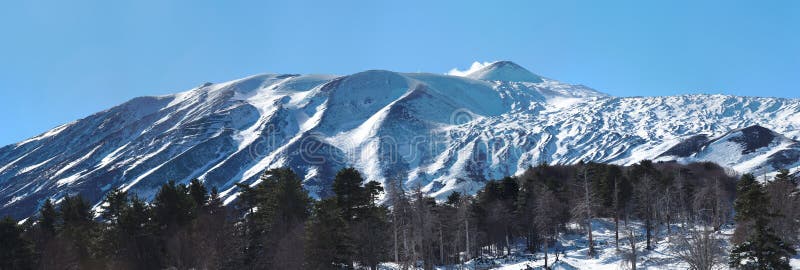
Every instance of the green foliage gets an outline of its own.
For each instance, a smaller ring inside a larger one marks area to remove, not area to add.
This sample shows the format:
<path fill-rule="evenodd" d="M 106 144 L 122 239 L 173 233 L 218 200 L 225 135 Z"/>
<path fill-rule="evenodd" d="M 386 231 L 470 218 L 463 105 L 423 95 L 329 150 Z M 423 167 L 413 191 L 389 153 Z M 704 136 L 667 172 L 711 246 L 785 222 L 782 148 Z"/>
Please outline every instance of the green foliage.
<path fill-rule="evenodd" d="M 65 229 L 72 228 L 82 228 L 92 223 L 93 215 L 91 208 L 82 196 L 65 196 L 60 206 L 60 214 L 63 220 L 63 225 Z"/>
<path fill-rule="evenodd" d="M 364 188 L 362 186 L 364 180 L 360 173 L 355 168 L 346 168 L 339 171 L 335 177 L 332 187 L 335 194 L 337 204 L 342 210 L 345 220 L 350 221 L 356 218 L 358 206 L 366 204 L 370 199 L 370 195 L 368 192 L 364 192 Z"/>
<path fill-rule="evenodd" d="M 223 207 L 223 203 L 220 196 L 218 189 L 215 187 L 213 187 L 209 196 L 209 200 L 208 205 L 209 211 L 213 214 L 217 213 Z"/>
<path fill-rule="evenodd" d="M 419 264 L 427 270 L 483 255 L 501 255 L 511 250 L 511 244 L 523 237 L 531 250 L 553 252 L 555 238 L 575 216 L 569 211 L 585 201 L 583 195 L 587 186 L 596 196 L 592 217 L 646 219 L 654 226 L 692 219 L 690 206 L 670 204 L 674 201 L 701 202 L 703 211 L 708 208 L 706 201 L 729 206 L 721 209 L 729 214 L 733 198 L 734 179 L 726 176 L 719 166 L 704 164 L 684 165 L 644 161 L 631 167 L 591 163 L 529 167 L 522 175 L 488 181 L 475 197 L 453 191 L 442 204 L 418 189 L 414 196 L 407 196 L 399 186 L 390 186 L 388 197 L 394 205 L 390 207 L 377 204 L 385 189 L 378 182 L 367 182 L 355 168 L 341 169 L 333 180 L 334 196 L 314 202 L 303 187 L 301 178 L 288 168 L 267 170 L 254 186 L 239 184 L 238 208 L 223 206 L 220 192 L 195 178 L 186 185 L 170 181 L 161 186 L 150 205 L 139 197 L 117 189 L 109 191 L 101 207 L 100 219 L 95 220 L 89 204 L 79 196 L 66 196 L 58 207 L 48 200 L 42 204 L 36 224 L 25 231 L 10 220 L 0 221 L 0 269 L 27 269 L 7 264 L 23 265 L 36 264 L 35 268 L 112 269 L 326 269 L 365 267 L 376 268 L 379 262 L 397 260 L 400 265 L 410 267 Z M 739 180 L 735 206 L 742 239 L 731 254 L 731 261 L 755 261 L 779 269 L 791 251 L 775 231 L 776 211 L 769 192 L 750 175 Z M 797 192 L 775 185 L 789 201 L 796 200 Z M 788 183 L 788 172 L 781 172 L 775 182 Z M 33 257 L 24 254 L 32 247 Z"/>
<path fill-rule="evenodd" d="M 192 198 L 195 203 L 195 205 L 199 207 L 204 205 L 207 203 L 209 196 L 208 191 L 205 185 L 198 179 L 192 179 L 188 187 L 190 197 Z"/>
<path fill-rule="evenodd" d="M 262 175 L 260 183 L 254 187 L 241 186 L 243 203 L 247 209 L 251 209 L 247 216 L 247 232 L 248 246 L 246 250 L 245 262 L 264 266 L 268 268 L 277 268 L 278 264 L 288 261 L 302 261 L 302 258 L 290 258 L 286 256 L 278 256 L 278 251 L 294 249 L 290 245 L 302 242 L 302 228 L 309 214 L 309 208 L 311 200 L 302 186 L 302 180 L 291 170 L 286 168 L 268 170 Z M 295 262 L 285 267 L 299 267 L 300 262 Z M 302 256 L 296 253 L 289 253 L 294 256 Z"/>
<path fill-rule="evenodd" d="M 106 220 L 110 221 L 114 221 L 118 219 L 120 214 L 122 210 L 128 203 L 128 193 L 117 188 L 115 188 L 107 194 L 102 206 L 101 216 Z"/>
<path fill-rule="evenodd" d="M 737 183 L 737 197 L 734 203 L 734 209 L 736 212 L 735 220 L 739 222 L 760 220 L 766 218 L 767 210 L 767 197 L 761 184 L 756 181 L 755 177 L 751 174 L 744 174 Z"/>
<path fill-rule="evenodd" d="M 55 206 L 51 200 L 48 198 L 40 209 L 39 214 L 38 226 L 45 235 L 45 237 L 51 237 L 55 236 L 56 232 L 56 227 L 58 218 L 58 213 L 55 208 Z"/>
<path fill-rule="evenodd" d="M 346 229 L 346 224 L 336 200 L 332 198 L 319 201 L 315 205 L 307 226 L 306 240 L 306 258 L 305 269 L 331 269 L 342 268 L 350 265 L 350 259 L 352 256 L 352 248 L 350 239 Z"/>
<path fill-rule="evenodd" d="M 785 270 L 790 270 L 789 259 L 797 252 L 790 246 L 785 243 L 766 227 L 759 227 L 754 231 L 747 241 L 734 246 L 731 251 L 729 257 L 729 264 L 730 268 L 760 270 L 764 269 Z"/>
<path fill-rule="evenodd" d="M 778 173 L 775 178 L 776 181 L 785 181 L 794 184 L 795 186 L 799 183 L 797 183 L 797 179 L 795 179 L 790 175 L 790 171 L 786 169 L 780 169 Z"/>
<path fill-rule="evenodd" d="M 169 181 L 163 185 L 154 198 L 153 203 L 154 220 L 158 223 L 161 229 L 174 230 L 179 227 L 188 225 L 190 221 L 196 217 L 196 205 L 194 199 L 189 195 L 189 191 L 186 185 L 182 184 L 178 185 L 173 181 Z"/>
<path fill-rule="evenodd" d="M 457 204 L 460 203 L 461 199 L 461 193 L 457 192 L 453 192 L 449 195 L 448 196 L 446 202 L 444 202 L 448 205 L 453 206 L 459 205 Z"/>
<path fill-rule="evenodd" d="M 12 218 L 6 217 L 0 220 L 0 269 L 16 270 L 33 269 L 33 253 L 30 241 L 22 237 L 22 230 Z"/>
<path fill-rule="evenodd" d="M 752 174 L 744 174 L 737 184 L 737 196 L 734 205 L 736 212 L 735 218 L 738 224 L 734 235 L 744 239 L 734 246 L 729 256 L 729 265 L 734 268 L 747 269 L 791 269 L 788 263 L 789 258 L 796 253 L 794 249 L 779 238 L 770 227 L 769 223 L 773 220 L 773 210 L 769 206 L 769 199 L 762 185 L 758 183 Z"/>
<path fill-rule="evenodd" d="M 353 168 L 345 168 L 338 172 L 333 183 L 334 197 L 321 201 L 315 205 L 314 213 L 308 223 L 306 238 L 308 242 L 307 253 L 307 268 L 312 269 L 329 269 L 336 265 L 343 266 L 352 266 L 357 262 L 363 265 L 374 267 L 388 257 L 388 248 L 386 244 L 389 238 L 388 208 L 376 205 L 376 201 L 383 189 L 378 182 L 370 182 L 362 184 L 364 180 L 360 173 Z"/>

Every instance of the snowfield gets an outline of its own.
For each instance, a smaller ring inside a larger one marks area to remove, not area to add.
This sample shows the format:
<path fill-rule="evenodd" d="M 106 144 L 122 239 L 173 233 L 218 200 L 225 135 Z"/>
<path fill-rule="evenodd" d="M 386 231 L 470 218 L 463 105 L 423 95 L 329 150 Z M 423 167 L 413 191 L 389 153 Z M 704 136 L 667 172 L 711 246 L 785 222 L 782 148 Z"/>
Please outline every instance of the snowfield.
<path fill-rule="evenodd" d="M 569 232 L 560 234 L 557 240 L 556 247 L 549 250 L 548 265 L 553 269 L 573 270 L 578 269 L 606 269 L 611 270 L 630 269 L 630 262 L 625 259 L 631 249 L 628 241 L 629 237 L 623 230 L 631 230 L 636 232 L 636 246 L 638 255 L 637 264 L 637 269 L 688 269 L 689 265 L 679 259 L 676 255 L 676 249 L 680 248 L 675 241 L 675 237 L 680 237 L 683 229 L 680 225 L 673 225 L 672 234 L 668 234 L 666 228 L 662 226 L 656 233 L 652 250 L 645 250 L 646 243 L 644 227 L 641 222 L 631 222 L 627 225 L 620 220 L 620 251 L 616 249 L 614 238 L 614 224 L 612 219 L 595 219 L 592 224 L 597 255 L 593 257 L 587 257 L 587 244 L 586 235 L 577 224 L 571 224 Z M 485 257 L 473 259 L 458 265 L 437 266 L 437 269 L 445 270 L 452 269 L 489 269 L 512 270 L 544 269 L 544 255 L 542 251 L 533 253 L 527 251 L 523 242 L 517 243 L 510 256 Z M 712 233 L 714 237 L 723 241 L 725 250 L 730 249 L 730 238 L 733 233 L 733 227 L 725 227 L 720 231 Z M 380 268 L 386 270 L 397 270 L 403 268 L 393 263 L 384 263 Z M 727 262 L 727 254 L 721 254 L 722 262 L 716 269 L 728 269 Z M 800 267 L 800 254 L 789 261 L 793 269 Z M 560 253 L 558 261 L 554 263 L 554 252 Z"/>
<path fill-rule="evenodd" d="M 585 86 L 568 84 L 536 75 L 512 62 L 499 61 L 450 75 L 372 70 L 345 76 L 282 74 L 265 74 L 217 84 L 208 83 L 178 94 L 154 97 L 142 97 L 62 126 L 25 141 L 0 148 L 0 214 L 23 218 L 29 216 L 47 198 L 59 199 L 65 195 L 79 193 L 95 204 L 113 187 L 120 187 L 149 199 L 164 181 L 186 182 L 196 177 L 224 192 L 226 204 L 235 201 L 238 192 L 234 183 L 253 184 L 264 169 L 287 166 L 305 177 L 305 187 L 316 197 L 327 197 L 334 173 L 342 167 L 354 166 L 369 180 L 399 179 L 410 189 L 417 187 L 440 199 L 454 191 L 473 193 L 487 180 L 517 174 L 527 167 L 542 163 L 569 164 L 585 160 L 629 165 L 644 159 L 688 161 L 709 160 L 730 167 L 732 173 L 753 172 L 766 175 L 782 168 L 796 170 L 800 165 L 800 146 L 795 139 L 800 132 L 800 100 L 719 95 L 690 95 L 655 97 L 613 97 Z M 662 155 L 670 149 L 699 134 L 708 137 L 686 151 L 686 156 Z M 732 133 L 758 125 L 758 133 L 738 135 Z"/>

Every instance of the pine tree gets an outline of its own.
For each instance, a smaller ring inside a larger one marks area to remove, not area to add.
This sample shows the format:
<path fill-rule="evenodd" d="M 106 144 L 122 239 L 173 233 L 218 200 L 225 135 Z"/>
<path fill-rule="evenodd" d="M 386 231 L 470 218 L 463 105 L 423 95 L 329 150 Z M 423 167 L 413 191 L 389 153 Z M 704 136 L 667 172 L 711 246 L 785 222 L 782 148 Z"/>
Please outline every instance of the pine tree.
<path fill-rule="evenodd" d="M 764 269 L 787 270 L 792 269 L 789 263 L 789 259 L 797 253 L 792 247 L 784 242 L 765 226 L 757 224 L 755 230 L 751 232 L 748 240 L 733 247 L 729 256 L 729 265 L 731 268 L 744 269 Z"/>
<path fill-rule="evenodd" d="M 193 198 L 189 194 L 188 189 L 184 184 L 177 185 L 174 181 L 170 181 L 162 185 L 152 202 L 153 205 L 154 219 L 159 225 L 162 230 L 173 232 L 179 228 L 188 225 L 190 221 L 196 217 L 196 205 Z"/>
<path fill-rule="evenodd" d="M 56 236 L 60 227 L 59 223 L 60 219 L 59 214 L 52 200 L 48 198 L 44 203 L 40 209 L 36 224 L 34 227 L 34 236 L 35 252 L 39 259 L 37 263 L 37 268 L 51 268 L 58 267 L 55 256 L 50 256 L 50 254 L 59 253 L 60 248 L 57 242 Z"/>
<path fill-rule="evenodd" d="M 367 204 L 370 194 L 367 193 L 362 186 L 364 180 L 360 173 L 355 168 L 344 168 L 338 172 L 334 179 L 332 186 L 335 194 L 337 204 L 342 211 L 343 217 L 348 222 L 353 220 L 356 216 L 359 206 Z"/>
<path fill-rule="evenodd" d="M 737 184 L 737 190 L 738 196 L 734 204 L 736 212 L 735 218 L 738 223 L 734 235 L 734 246 L 729 256 L 729 264 L 732 268 L 749 269 L 790 269 L 788 262 L 789 258 L 795 254 L 795 250 L 780 239 L 769 226 L 772 212 L 768 205 L 769 199 L 761 184 L 757 182 L 754 176 L 750 174 L 744 174 Z"/>
<path fill-rule="evenodd" d="M 378 182 L 371 181 L 363 184 L 364 180 L 360 173 L 353 168 L 345 168 L 338 172 L 333 183 L 333 189 L 335 193 L 336 203 L 345 222 L 348 235 L 347 239 L 353 241 L 347 245 L 353 249 L 347 252 L 353 255 L 347 260 L 351 266 L 356 262 L 375 268 L 381 259 L 387 259 L 389 251 L 387 244 L 389 237 L 388 209 L 376 205 L 376 200 L 383 189 Z"/>
<path fill-rule="evenodd" d="M 776 182 L 777 181 L 784 181 L 789 182 L 795 185 L 797 185 L 797 179 L 796 179 L 791 175 L 789 170 L 785 169 L 780 169 L 775 177 Z"/>
<path fill-rule="evenodd" d="M 457 192 L 452 192 L 447 198 L 445 203 L 448 205 L 452 206 L 456 206 L 461 200 L 461 193 Z"/>
<path fill-rule="evenodd" d="M 9 217 L 5 217 L 0 222 L 0 269 L 6 270 L 16 270 L 33 269 L 33 253 L 31 244 L 28 240 L 23 238 L 22 234 L 22 230 L 15 220 Z"/>
<path fill-rule="evenodd" d="M 302 181 L 291 169 L 285 168 L 267 170 L 261 177 L 261 183 L 254 187 L 239 186 L 244 189 L 242 196 L 247 209 L 251 209 L 246 219 L 248 246 L 246 250 L 245 264 L 258 265 L 268 268 L 293 269 L 299 269 L 302 264 L 302 253 L 296 250 L 301 248 L 304 230 L 303 226 L 309 214 L 309 206 L 311 201 L 306 190 L 302 186 Z"/>
<path fill-rule="evenodd" d="M 195 178 L 190 181 L 188 188 L 190 197 L 194 200 L 195 204 L 198 208 L 203 207 L 207 203 L 209 196 L 208 191 L 205 185 L 200 180 Z"/>
<path fill-rule="evenodd" d="M 118 218 L 123 208 L 127 206 L 128 202 L 128 193 L 117 188 L 114 188 L 107 194 L 101 207 L 101 217 L 108 221 L 115 222 Z"/>
<path fill-rule="evenodd" d="M 350 264 L 349 258 L 352 256 L 351 252 L 352 248 L 346 228 L 346 224 L 335 198 L 330 198 L 319 201 L 315 204 L 312 214 L 308 221 L 306 236 L 305 240 L 306 244 L 305 250 L 307 259 L 304 265 L 306 269 L 318 270 L 329 269 L 339 269 L 348 267 Z"/>
<path fill-rule="evenodd" d="M 223 206 L 223 202 L 221 198 L 218 190 L 217 187 L 213 187 L 209 196 L 208 208 L 210 213 L 212 214 L 216 214 L 222 210 Z"/>
<path fill-rule="evenodd" d="M 756 220 L 765 218 L 766 212 L 763 212 L 767 209 L 766 202 L 767 204 L 766 196 L 760 183 L 756 182 L 756 178 L 751 174 L 744 174 L 737 183 L 737 197 L 734 203 L 734 209 L 736 212 L 735 220 L 739 222 L 744 222 L 752 220 Z"/>
<path fill-rule="evenodd" d="M 60 205 L 60 215 L 63 221 L 63 227 L 61 232 L 58 237 L 63 239 L 65 245 L 63 251 L 66 255 L 67 261 L 64 262 L 67 267 L 90 268 L 96 268 L 92 250 L 94 244 L 93 240 L 97 235 L 97 229 L 96 224 L 93 220 L 94 215 L 88 203 L 81 195 L 75 196 L 65 196 Z"/>
<path fill-rule="evenodd" d="M 39 212 L 38 226 L 48 239 L 54 237 L 56 233 L 56 229 L 58 218 L 59 218 L 58 213 L 51 199 L 47 199 L 44 203 Z"/>

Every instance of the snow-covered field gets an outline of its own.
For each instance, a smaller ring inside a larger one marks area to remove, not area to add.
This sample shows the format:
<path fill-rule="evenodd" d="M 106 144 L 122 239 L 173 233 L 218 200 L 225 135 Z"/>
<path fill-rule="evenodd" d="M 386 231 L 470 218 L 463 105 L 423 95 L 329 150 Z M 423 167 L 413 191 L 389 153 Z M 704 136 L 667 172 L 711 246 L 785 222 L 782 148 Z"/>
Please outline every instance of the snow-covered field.
<path fill-rule="evenodd" d="M 557 270 L 586 269 L 606 269 L 610 270 L 625 269 L 630 269 L 630 263 L 624 259 L 630 250 L 627 235 L 623 230 L 626 225 L 621 220 L 620 241 L 620 252 L 616 248 L 614 242 L 614 225 L 612 220 L 600 219 L 593 221 L 593 229 L 597 256 L 587 257 L 587 237 L 575 224 L 571 225 L 571 232 L 561 234 L 558 238 L 558 246 L 550 249 L 548 262 L 552 268 Z M 681 226 L 673 225 L 673 235 L 668 235 L 666 228 L 662 227 L 654 239 L 654 248 L 650 250 L 645 250 L 646 242 L 643 226 L 640 222 L 631 222 L 627 227 L 636 232 L 636 245 L 638 252 L 637 269 L 688 269 L 688 265 L 680 260 L 675 253 L 675 248 L 678 248 L 673 239 L 680 234 Z M 461 269 L 491 269 L 512 270 L 543 269 L 544 263 L 544 256 L 542 252 L 531 253 L 526 250 L 523 243 L 517 243 L 510 256 L 488 257 L 472 260 L 459 265 L 436 266 L 440 270 Z M 731 227 L 727 227 L 718 232 L 714 233 L 715 237 L 725 240 L 725 250 L 729 249 L 729 239 L 734 231 Z M 403 269 L 397 265 L 392 263 L 384 263 L 381 269 L 390 270 Z M 800 269 L 800 254 L 790 261 L 793 269 Z M 723 260 L 717 269 L 727 269 L 727 254 L 724 254 Z M 558 262 L 553 263 L 554 257 L 553 252 L 560 252 Z"/>

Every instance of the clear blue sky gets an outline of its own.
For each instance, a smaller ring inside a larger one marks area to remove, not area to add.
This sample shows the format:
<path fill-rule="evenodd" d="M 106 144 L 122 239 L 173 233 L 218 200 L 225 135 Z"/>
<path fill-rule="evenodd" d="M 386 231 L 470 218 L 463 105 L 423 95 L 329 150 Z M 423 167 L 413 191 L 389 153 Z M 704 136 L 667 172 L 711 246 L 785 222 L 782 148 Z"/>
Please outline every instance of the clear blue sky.
<path fill-rule="evenodd" d="M 381 69 L 443 73 L 453 68 L 467 68 L 472 61 L 512 60 L 543 76 L 573 83 L 580 83 L 617 96 L 646 95 L 668 95 L 684 93 L 720 93 L 757 96 L 800 97 L 800 1 L 513 1 L 417 1 L 273 1 L 98 1 L 5 1 L 0 8 L 0 145 L 16 142 L 138 96 L 166 94 L 185 90 L 207 81 L 219 82 L 264 72 L 347 74 L 368 69 Z"/>

